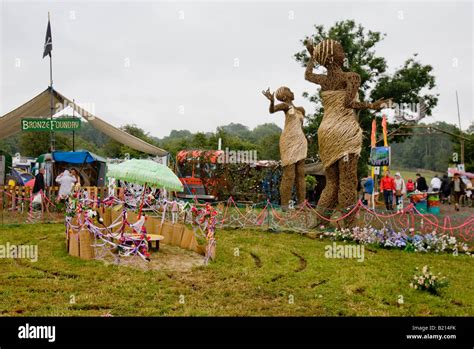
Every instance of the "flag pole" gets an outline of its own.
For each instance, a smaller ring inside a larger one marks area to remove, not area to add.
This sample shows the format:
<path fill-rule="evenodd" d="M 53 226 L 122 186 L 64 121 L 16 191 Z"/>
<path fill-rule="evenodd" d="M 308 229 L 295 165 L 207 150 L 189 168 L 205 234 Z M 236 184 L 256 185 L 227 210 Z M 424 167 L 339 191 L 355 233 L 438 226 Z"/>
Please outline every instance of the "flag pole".
<path fill-rule="evenodd" d="M 75 151 L 75 132 L 73 129 L 72 134 L 72 149 L 74 153 Z M 73 114 L 72 116 L 74 121 L 75 117 L 75 99 L 73 99 Z"/>
<path fill-rule="evenodd" d="M 460 136 L 462 136 L 461 119 L 459 105 L 458 95 L 458 91 L 456 89 L 456 96 L 457 112 L 458 116 L 459 128 Z M 461 137 L 460 139 L 460 148 L 461 152 L 460 161 L 461 164 L 464 164 L 464 141 Z"/>
<path fill-rule="evenodd" d="M 50 62 L 50 118 L 51 124 L 53 119 L 54 111 L 54 103 L 53 90 L 52 59 L 52 53 L 50 50 L 49 54 Z M 54 132 L 51 127 L 50 136 L 50 148 L 51 154 L 54 150 L 55 142 L 54 136 Z M 50 26 L 50 12 L 48 12 L 48 23 Z"/>

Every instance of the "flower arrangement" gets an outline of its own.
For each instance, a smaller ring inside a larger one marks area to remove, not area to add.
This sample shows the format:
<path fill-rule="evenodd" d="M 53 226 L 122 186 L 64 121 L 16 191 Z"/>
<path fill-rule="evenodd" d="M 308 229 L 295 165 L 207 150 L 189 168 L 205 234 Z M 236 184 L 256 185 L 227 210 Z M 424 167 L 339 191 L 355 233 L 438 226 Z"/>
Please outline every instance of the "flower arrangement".
<path fill-rule="evenodd" d="M 410 287 L 418 290 L 427 291 L 433 294 L 439 294 L 439 290 L 444 287 L 447 287 L 449 283 L 448 280 L 439 273 L 436 275 L 431 271 L 429 266 L 425 265 L 422 269 L 420 273 L 415 274 L 411 283 L 410 282 Z M 420 269 L 416 268 L 417 272 Z"/>
<path fill-rule="evenodd" d="M 402 249 L 408 252 L 450 252 L 456 255 L 460 253 L 470 254 L 468 245 L 455 237 L 447 234 L 438 234 L 434 232 L 427 234 L 416 233 L 413 231 L 406 231 L 397 232 L 392 229 L 385 228 L 379 229 L 371 227 L 354 227 L 351 229 L 347 228 L 339 229 L 329 232 L 323 232 L 324 235 L 335 240 L 354 241 L 361 244 L 370 245 L 375 245 L 386 248 L 393 248 Z"/>

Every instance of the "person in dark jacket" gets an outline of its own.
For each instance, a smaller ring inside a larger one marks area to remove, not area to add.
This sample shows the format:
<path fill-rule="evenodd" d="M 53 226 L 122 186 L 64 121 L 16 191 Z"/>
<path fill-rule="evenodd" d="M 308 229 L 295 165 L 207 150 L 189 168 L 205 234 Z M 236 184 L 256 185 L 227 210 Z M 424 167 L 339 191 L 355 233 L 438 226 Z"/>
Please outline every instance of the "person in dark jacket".
<path fill-rule="evenodd" d="M 425 178 L 420 175 L 422 174 L 417 173 L 416 176 L 416 189 L 421 192 L 425 192 L 428 191 L 428 186 Z"/>
<path fill-rule="evenodd" d="M 441 188 L 440 186 L 441 199 L 440 197 L 441 201 L 442 202 L 444 203 L 449 200 L 449 197 L 451 193 L 450 185 L 450 181 L 449 177 L 445 174 L 444 174 L 442 179 Z"/>
<path fill-rule="evenodd" d="M 455 204 L 455 208 L 458 212 L 459 210 L 459 204 L 460 198 L 464 193 L 466 189 L 466 185 L 465 184 L 458 173 L 455 173 L 453 179 L 450 184 L 451 195 L 453 196 Z"/>
<path fill-rule="evenodd" d="M 34 185 L 32 190 L 32 194 L 35 195 L 41 191 L 45 192 L 44 191 L 45 189 L 44 172 L 45 172 L 44 168 L 41 168 L 36 175 Z"/>

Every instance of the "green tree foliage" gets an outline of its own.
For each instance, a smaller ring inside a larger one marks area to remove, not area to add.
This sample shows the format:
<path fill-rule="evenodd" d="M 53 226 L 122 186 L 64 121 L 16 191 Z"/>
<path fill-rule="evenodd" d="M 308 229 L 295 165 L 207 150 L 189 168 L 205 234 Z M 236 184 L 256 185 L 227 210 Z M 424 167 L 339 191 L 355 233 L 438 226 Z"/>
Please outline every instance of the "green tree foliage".
<path fill-rule="evenodd" d="M 400 143 L 392 144 L 392 165 L 397 168 L 414 169 L 426 169 L 434 171 L 446 172 L 449 164 L 452 163 L 452 155 L 455 150 L 455 145 L 457 141 L 451 136 L 447 134 L 432 132 L 428 133 L 426 129 L 413 129 L 413 136 Z M 457 127 L 444 122 L 437 122 L 430 125 L 452 133 L 458 133 Z"/>
<path fill-rule="evenodd" d="M 129 154 L 130 158 L 142 158 L 150 156 L 145 153 L 135 150 L 116 141 L 110 138 L 107 143 L 105 143 L 104 147 L 104 151 L 107 156 L 111 157 L 124 158 L 125 154 Z M 158 142 L 146 132 L 144 130 L 133 124 L 128 124 L 121 127 L 122 130 L 153 145 L 158 145 Z"/>
<path fill-rule="evenodd" d="M 49 132 L 19 132 L 19 133 L 0 141 L 0 148 L 10 154 L 20 153 L 24 156 L 35 157 L 41 154 L 50 152 L 50 136 Z M 82 122 L 80 130 L 75 132 L 74 141 L 75 149 L 86 149 L 99 155 L 105 155 L 103 148 L 104 144 L 109 138 L 91 126 L 86 122 Z M 57 150 L 72 151 L 73 147 L 73 141 L 72 132 L 55 132 L 55 147 Z"/>
<path fill-rule="evenodd" d="M 250 139 L 251 135 L 251 132 L 247 126 L 237 123 L 230 123 L 230 124 L 223 126 L 219 127 L 221 129 L 230 135 L 239 137 L 240 138 L 246 140 Z"/>
<path fill-rule="evenodd" d="M 79 131 L 75 132 L 75 136 L 81 138 L 89 143 L 95 144 L 99 149 L 105 146 L 105 145 L 110 139 L 109 137 L 100 131 L 95 128 L 89 123 L 84 121 L 81 123 L 81 127 Z"/>
<path fill-rule="evenodd" d="M 474 123 L 473 121 L 465 133 L 463 131 L 463 136 L 467 137 L 470 141 L 464 141 L 464 147 L 465 167 L 466 171 L 470 172 L 474 172 Z M 455 140 L 454 146 L 454 150 L 460 157 L 461 151 L 460 142 Z M 457 130 L 456 134 L 459 134 L 459 130 Z"/>
<path fill-rule="evenodd" d="M 436 95 L 427 94 L 423 94 L 423 90 L 432 90 L 435 86 L 435 77 L 431 75 L 433 68 L 429 65 L 423 65 L 416 60 L 417 53 L 411 58 L 407 59 L 402 67 L 395 71 L 393 75 L 385 75 L 380 78 L 370 94 L 372 99 L 376 100 L 380 98 L 392 98 L 396 103 L 411 104 L 415 104 L 419 102 L 419 98 L 422 97 L 427 107 L 426 115 L 431 115 L 432 109 L 436 106 L 438 99 Z"/>
<path fill-rule="evenodd" d="M 220 137 L 223 149 L 229 148 L 231 150 L 257 150 L 257 155 L 259 159 L 272 160 L 280 160 L 279 147 L 279 138 L 282 130 L 274 123 L 268 123 L 260 125 L 251 130 L 246 125 L 230 123 L 231 124 L 218 127 L 214 133 L 200 133 L 193 134 L 188 131 L 179 131 L 175 130 L 171 131 L 170 135 L 158 141 L 159 146 L 168 151 L 173 155 L 182 150 L 196 149 L 209 150 L 217 149 Z"/>
<path fill-rule="evenodd" d="M 23 156 L 36 157 L 42 154 L 50 152 L 50 136 L 49 132 L 22 132 L 19 136 L 19 146 L 16 151 L 21 153 Z M 55 150 L 70 151 L 72 150 L 72 135 L 61 132 L 55 132 Z M 75 138 L 75 149 L 86 149 L 97 154 L 99 152 L 99 148 L 94 144 L 85 140 L 81 137 L 77 136 Z"/>
<path fill-rule="evenodd" d="M 376 55 L 375 45 L 384 38 L 385 34 L 369 30 L 351 20 L 339 21 L 327 30 L 322 26 L 315 26 L 315 33 L 310 36 L 306 36 L 301 42 L 303 47 L 306 40 L 311 39 L 316 43 L 329 38 L 339 41 L 344 48 L 346 55 L 346 63 L 343 70 L 357 72 L 361 78 L 361 86 L 359 90 L 359 100 L 368 100 L 369 95 L 372 99 L 383 97 L 392 98 L 394 103 L 416 103 L 421 96 L 426 100 L 427 108 L 426 114 L 431 115 L 431 110 L 437 103 L 436 95 L 422 94 L 422 91 L 431 90 L 435 85 L 435 78 L 431 75 L 432 67 L 416 61 L 415 56 L 407 60 L 404 65 L 392 74 L 387 74 L 387 63 L 384 57 Z M 322 120 L 324 112 L 318 90 L 315 94 L 306 92 L 302 95 L 315 104 L 315 110 L 313 114 L 307 112 L 306 134 L 309 140 L 309 157 L 316 157 L 318 148 L 317 139 L 317 131 Z M 367 164 L 370 151 L 370 135 L 372 118 L 377 117 L 379 126 L 381 116 L 376 116 L 372 111 L 362 110 L 358 115 L 360 124 L 364 134 L 362 150 L 358 170 L 359 176 L 365 175 L 367 171 Z M 295 59 L 305 68 L 309 58 L 306 48 L 294 55 Z M 389 131 L 393 129 L 397 125 L 389 125 Z M 391 141 L 402 141 L 398 138 Z"/>
<path fill-rule="evenodd" d="M 15 135 L 2 140 L 0 140 L 0 150 L 8 154 L 12 155 L 19 151 L 19 142 L 20 132 Z"/>

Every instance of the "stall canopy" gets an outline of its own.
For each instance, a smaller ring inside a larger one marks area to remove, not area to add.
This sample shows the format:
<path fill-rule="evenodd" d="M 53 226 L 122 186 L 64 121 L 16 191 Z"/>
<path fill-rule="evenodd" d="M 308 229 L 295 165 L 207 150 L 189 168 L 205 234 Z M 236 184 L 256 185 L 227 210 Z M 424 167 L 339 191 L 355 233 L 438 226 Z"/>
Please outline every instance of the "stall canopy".
<path fill-rule="evenodd" d="M 81 151 L 71 152 L 56 151 L 52 153 L 53 160 L 59 162 L 64 162 L 72 164 L 78 164 L 91 163 L 96 161 L 105 163 L 107 160 L 97 155 L 87 151 L 79 150 Z"/>
<path fill-rule="evenodd" d="M 55 113 L 59 113 L 62 110 L 70 106 L 94 127 L 116 141 L 136 150 L 155 156 L 166 156 L 168 152 L 144 141 L 110 124 L 75 104 L 69 99 L 53 89 L 53 100 L 55 107 Z M 29 101 L 10 112 L 0 117 L 0 140 L 15 134 L 21 130 L 21 118 L 28 117 L 47 118 L 50 114 L 50 88 L 47 89 Z"/>

